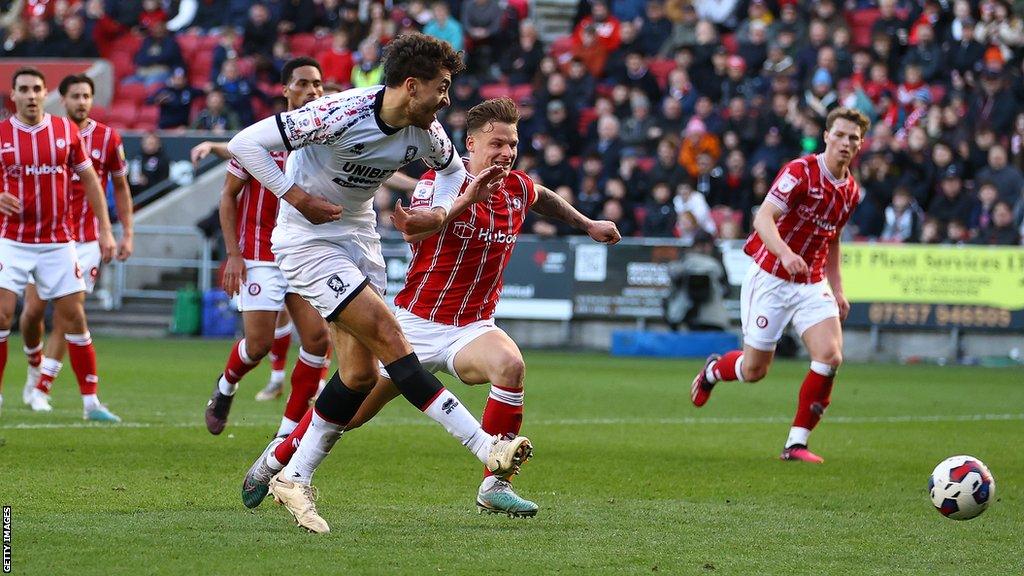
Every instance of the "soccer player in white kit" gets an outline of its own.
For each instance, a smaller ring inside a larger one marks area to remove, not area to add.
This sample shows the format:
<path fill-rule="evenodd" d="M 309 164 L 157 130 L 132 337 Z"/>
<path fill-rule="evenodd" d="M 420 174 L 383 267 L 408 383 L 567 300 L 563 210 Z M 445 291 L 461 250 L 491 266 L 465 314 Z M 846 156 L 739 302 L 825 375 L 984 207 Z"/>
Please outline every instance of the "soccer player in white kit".
<path fill-rule="evenodd" d="M 499 189 L 481 198 L 462 193 L 438 230 L 407 237 L 413 252 L 405 285 L 396 297 L 396 315 L 404 333 L 427 368 L 433 372 L 446 372 L 469 384 L 491 384 L 482 419 L 483 429 L 492 434 L 518 434 L 523 420 L 525 363 L 515 342 L 495 324 L 493 315 L 503 287 L 503 275 L 529 210 L 560 220 L 586 232 L 595 241 L 614 245 L 622 238 L 613 222 L 589 220 L 551 190 L 533 182 L 527 174 L 511 169 L 517 157 L 519 112 L 510 98 L 495 98 L 472 107 L 467 114 L 467 185 L 475 175 L 494 164 L 506 168 Z M 312 415 L 308 414 L 292 434 L 270 454 L 265 451 L 251 467 L 243 484 L 243 500 L 250 509 L 259 504 L 266 492 L 260 490 L 293 454 Z M 535 516 L 538 505 L 517 495 L 509 478 L 498 478 L 486 470 L 475 500 L 481 511 L 519 516 Z M 382 369 L 381 379 L 348 425 L 347 431 L 363 424 L 400 393 Z M 415 188 L 412 207 L 429 206 L 434 195 L 435 173 L 428 170 Z M 409 212 L 399 205 L 394 216 L 399 226 Z"/>
<path fill-rule="evenodd" d="M 691 400 L 698 408 L 706 403 L 716 382 L 736 380 L 754 382 L 764 378 L 774 356 L 776 343 L 790 322 L 798 330 L 811 358 L 809 370 L 801 386 L 797 411 L 780 459 L 821 464 L 825 460 L 808 449 L 808 439 L 829 404 L 834 377 L 842 361 L 842 323 L 851 309 L 841 283 L 839 242 L 841 231 L 862 197 L 850 169 L 871 123 L 866 116 L 857 110 L 839 106 L 828 115 L 824 132 L 825 150 L 820 154 L 805 156 L 792 161 L 782 168 L 754 219 L 754 229 L 743 248 L 754 260 L 742 284 L 741 307 L 744 347 L 720 356 L 712 355 L 691 383 Z"/>
<path fill-rule="evenodd" d="M 329 532 L 329 525 L 318 515 L 313 499 L 312 476 L 376 382 L 378 359 L 407 400 L 447 429 L 498 476 L 513 475 L 533 451 L 528 438 L 502 438 L 487 434 L 464 406 L 420 362 L 381 296 L 386 288 L 385 266 L 377 233 L 373 199 L 376 189 L 402 166 L 421 158 L 437 172 L 432 208 L 411 211 L 402 231 L 413 234 L 437 228 L 451 209 L 465 178 L 465 170 L 435 113 L 449 104 L 448 90 L 453 76 L 464 68 L 461 58 L 447 43 L 416 32 L 397 37 L 388 44 L 383 63 L 385 85 L 354 89 L 319 99 L 301 108 L 260 121 L 236 135 L 229 143 L 229 151 L 247 171 L 283 200 L 272 240 L 275 258 L 292 288 L 312 304 L 331 323 L 332 337 L 340 366 L 316 401 L 310 426 L 293 460 L 269 483 L 276 500 L 284 504 L 302 527 L 315 532 Z M 480 186 L 496 188 L 503 169 L 494 165 L 479 175 L 467 192 L 474 193 Z M 292 149 L 284 174 L 275 164 L 270 151 Z"/>
<path fill-rule="evenodd" d="M 127 165 L 121 137 L 117 130 L 89 118 L 95 90 L 93 80 L 85 74 L 67 75 L 59 84 L 59 91 L 67 116 L 78 126 L 85 150 L 93 163 L 101 189 L 105 189 L 108 174 L 113 185 L 117 214 L 122 226 L 122 235 L 118 243 L 116 256 L 118 260 L 126 260 L 133 251 L 133 213 L 131 192 L 127 179 Z M 28 365 L 26 382 L 23 391 L 23 401 L 34 411 L 50 411 L 50 388 L 62 368 L 62 361 L 67 349 L 64 327 L 56 321 L 44 347 L 42 337 L 45 329 L 44 318 L 47 302 L 39 297 L 34 282 L 26 287 L 20 326 Z M 93 293 L 98 276 L 101 258 L 98 237 L 98 220 L 86 199 L 82 181 L 75 174 L 72 178 L 72 193 L 69 209 L 76 240 L 76 250 L 87 294 Z M 110 411 L 96 411 L 95 416 L 102 419 L 109 415 Z"/>
<path fill-rule="evenodd" d="M 92 163 L 86 152 L 77 126 L 69 119 L 51 116 L 43 108 L 47 92 L 44 75 L 35 68 L 25 67 L 17 70 L 11 78 L 16 114 L 0 123 L 0 177 L 3 187 L 0 197 L 0 285 L 0 375 L 6 364 L 9 334 L 17 301 L 32 277 L 41 299 L 53 301 L 56 319 L 64 328 L 70 358 L 83 398 L 83 418 L 92 420 L 119 421 L 99 400 L 97 394 L 98 381 L 95 352 L 86 322 L 83 304 L 86 287 L 76 251 L 68 207 L 71 197 L 71 173 L 77 173 L 82 180 L 85 195 L 98 220 L 98 243 L 101 261 L 109 262 L 116 250 L 105 199 Z"/>

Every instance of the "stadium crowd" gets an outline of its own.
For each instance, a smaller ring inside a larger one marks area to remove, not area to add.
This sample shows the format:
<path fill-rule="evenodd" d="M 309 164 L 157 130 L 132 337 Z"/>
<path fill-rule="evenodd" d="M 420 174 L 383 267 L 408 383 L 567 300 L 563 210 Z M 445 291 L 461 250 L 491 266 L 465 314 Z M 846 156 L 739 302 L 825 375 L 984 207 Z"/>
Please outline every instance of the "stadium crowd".
<path fill-rule="evenodd" d="M 468 69 L 456 82 L 442 119 L 458 147 L 464 142 L 467 109 L 485 97 L 511 94 L 521 108 L 519 167 L 570 201 L 588 216 L 616 221 L 623 235 L 693 238 L 702 231 L 724 238 L 742 238 L 779 168 L 794 156 L 820 151 L 824 117 L 834 106 L 847 105 L 865 112 L 874 122 L 855 172 L 865 197 L 845 230 L 847 237 L 895 242 L 1020 245 L 1024 219 L 1024 2 L 1004 0 L 722 0 L 580 0 L 570 34 L 544 44 L 525 0 L 407 0 L 398 3 L 336 0 L 141 0 L 7 0 L 0 3 L 4 31 L 0 57 L 114 57 L 129 37 L 137 48 L 116 90 L 144 90 L 147 104 L 160 108 L 155 128 L 233 131 L 285 107 L 277 77 L 284 62 L 297 54 L 317 57 L 333 90 L 381 82 L 380 49 L 402 31 L 420 30 L 466 51 Z M 541 235 L 572 234 L 573 230 L 538 219 L 526 228 Z M 382 226 L 388 226 L 393 197 L 384 190 L 378 203 Z M 183 50 L 185 44 L 202 46 L 201 54 Z"/>

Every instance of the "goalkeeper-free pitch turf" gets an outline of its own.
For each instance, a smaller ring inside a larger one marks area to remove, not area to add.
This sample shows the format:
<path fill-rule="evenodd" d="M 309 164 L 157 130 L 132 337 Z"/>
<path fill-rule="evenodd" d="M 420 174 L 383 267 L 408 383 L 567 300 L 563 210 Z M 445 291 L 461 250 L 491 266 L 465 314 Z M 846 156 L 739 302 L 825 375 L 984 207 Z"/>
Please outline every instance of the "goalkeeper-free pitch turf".
<path fill-rule="evenodd" d="M 1021 574 L 1024 569 L 1024 372 L 1020 369 L 850 364 L 841 370 L 828 414 L 812 438 L 812 447 L 827 459 L 823 466 L 778 461 L 807 362 L 781 361 L 760 384 L 721 384 L 702 410 L 689 405 L 689 383 L 700 362 L 610 358 L 602 355 L 528 352 L 524 433 L 533 439 L 537 452 L 514 485 L 541 508 L 534 520 L 478 515 L 473 504 L 481 466 L 442 429 L 399 398 L 364 428 L 344 436 L 313 480 L 320 490 L 319 510 L 333 528 L 329 536 L 300 532 L 284 509 L 268 500 L 252 513 L 241 506 L 239 490 L 243 474 L 276 429 L 284 402 L 257 403 L 252 396 L 266 382 L 268 367 L 260 366 L 242 384 L 225 433 L 214 438 L 203 427 L 203 408 L 230 346 L 228 341 L 134 340 L 97 338 L 102 400 L 124 419 L 123 425 L 85 425 L 70 365 L 55 385 L 52 414 L 34 414 L 19 401 L 25 371 L 18 340 L 11 341 L 0 427 L 0 504 L 11 507 L 11 561 L 14 574 L 95 575 L 528 574 Z M 931 506 L 926 489 L 929 472 L 941 459 L 964 452 L 982 459 L 995 474 L 996 499 L 982 516 L 966 523 L 944 519 Z M 488 390 L 447 381 L 475 414 L 480 414 Z"/>

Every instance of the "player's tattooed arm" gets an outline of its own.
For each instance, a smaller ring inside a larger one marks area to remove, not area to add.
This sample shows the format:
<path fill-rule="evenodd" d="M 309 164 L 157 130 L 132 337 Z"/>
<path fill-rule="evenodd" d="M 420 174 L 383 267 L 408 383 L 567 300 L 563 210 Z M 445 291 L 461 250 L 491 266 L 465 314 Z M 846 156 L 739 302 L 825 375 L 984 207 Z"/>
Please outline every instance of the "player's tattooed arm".
<path fill-rule="evenodd" d="M 537 197 L 531 209 L 538 214 L 564 222 L 578 229 L 585 231 L 595 241 L 608 244 L 616 244 L 622 237 L 613 221 L 597 221 L 589 219 L 577 210 L 567 201 L 551 190 L 539 184 L 535 184 L 535 188 Z"/>
<path fill-rule="evenodd" d="M 486 200 L 499 188 L 502 181 L 508 173 L 508 169 L 495 165 L 484 169 L 467 185 L 465 191 L 454 200 L 450 210 L 445 211 L 442 206 L 434 206 L 428 210 L 409 210 L 403 207 L 400 201 L 396 204 L 392 220 L 407 242 L 412 243 L 418 242 L 436 233 L 475 203 Z"/>

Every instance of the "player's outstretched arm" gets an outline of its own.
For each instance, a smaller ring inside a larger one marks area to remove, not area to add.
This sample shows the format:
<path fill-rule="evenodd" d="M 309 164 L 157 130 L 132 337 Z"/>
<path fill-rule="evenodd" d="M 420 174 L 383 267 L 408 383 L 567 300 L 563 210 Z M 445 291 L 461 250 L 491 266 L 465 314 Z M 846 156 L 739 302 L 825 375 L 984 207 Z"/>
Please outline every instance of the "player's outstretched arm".
<path fill-rule="evenodd" d="M 771 202 L 766 201 L 761 204 L 754 218 L 753 227 L 769 251 L 779 258 L 787 272 L 792 275 L 806 275 L 810 271 L 807 263 L 788 246 L 782 239 L 777 226 L 776 221 L 782 213 L 782 208 Z"/>
<path fill-rule="evenodd" d="M 403 233 L 404 239 L 410 243 L 418 242 L 436 233 L 476 202 L 484 201 L 500 188 L 500 184 L 508 173 L 508 169 L 495 165 L 483 169 L 467 186 L 465 192 L 458 196 L 447 211 L 434 202 L 429 210 L 409 210 L 403 207 L 400 201 L 396 203 L 392 220 L 397 230 Z"/>
<path fill-rule="evenodd" d="M 122 227 L 122 234 L 117 246 L 116 259 L 123 261 L 130 257 L 133 252 L 133 202 L 130 187 L 126 175 L 112 176 L 114 188 L 114 198 L 117 215 Z"/>
<path fill-rule="evenodd" d="M 107 264 L 114 256 L 116 249 L 116 244 L 114 239 L 105 196 L 100 186 L 99 179 L 90 161 L 86 168 L 78 171 L 85 193 L 86 198 L 99 223 L 98 240 L 102 261 Z"/>
<path fill-rule="evenodd" d="M 825 273 L 831 287 L 839 309 L 841 322 L 845 320 L 850 310 L 850 303 L 845 297 L 842 282 L 840 268 L 841 254 L 839 236 L 842 230 L 838 230 L 835 238 L 830 241 L 828 247 L 828 253 L 825 265 Z"/>
<path fill-rule="evenodd" d="M 321 198 L 308 194 L 280 169 L 269 152 L 277 150 L 285 150 L 287 146 L 279 129 L 277 117 L 270 117 L 258 122 L 236 134 L 228 143 L 228 151 L 249 173 L 278 197 L 290 203 L 312 223 L 319 224 L 339 220 L 341 216 L 342 208 Z"/>
<path fill-rule="evenodd" d="M 200 161 L 212 153 L 222 159 L 227 160 L 232 157 L 228 151 L 227 142 L 205 141 L 191 148 L 190 157 L 194 167 L 198 167 Z"/>
<path fill-rule="evenodd" d="M 246 182 L 229 171 L 226 175 L 219 206 L 219 216 L 227 257 L 222 280 L 223 291 L 230 297 L 239 292 L 241 286 L 246 280 L 246 267 L 240 252 L 237 234 L 237 212 L 238 196 Z"/>
<path fill-rule="evenodd" d="M 537 198 L 530 209 L 538 214 L 564 222 L 578 229 L 586 232 L 595 241 L 606 244 L 615 244 L 621 240 L 621 235 L 613 221 L 597 221 L 587 218 L 564 199 L 549 189 L 539 184 L 535 184 Z"/>

